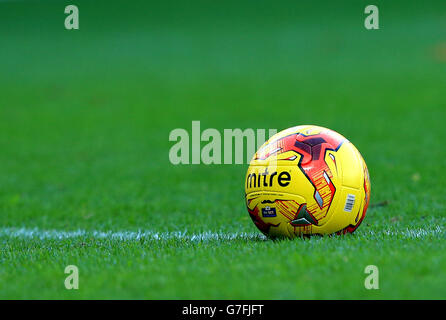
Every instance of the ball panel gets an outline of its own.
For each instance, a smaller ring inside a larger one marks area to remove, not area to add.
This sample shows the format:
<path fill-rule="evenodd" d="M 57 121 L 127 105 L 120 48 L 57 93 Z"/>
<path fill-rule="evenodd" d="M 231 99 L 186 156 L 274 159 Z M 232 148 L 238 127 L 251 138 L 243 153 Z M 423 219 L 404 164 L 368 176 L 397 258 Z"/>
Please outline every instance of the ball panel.
<path fill-rule="evenodd" d="M 344 169 L 342 174 L 343 180 L 343 185 L 352 188 L 359 189 L 362 187 L 363 179 L 363 175 L 362 162 L 360 156 L 357 151 L 353 144 L 349 142 L 344 144 L 338 151 L 336 155 L 339 160 L 340 164 Z"/>
<path fill-rule="evenodd" d="M 298 195 L 276 192 L 271 192 L 262 191 L 258 192 L 252 192 L 246 196 L 246 203 L 250 217 L 262 233 L 269 236 L 290 236 L 287 227 L 290 222 L 296 220 L 298 215 L 296 214 L 305 202 L 304 198 Z M 299 220 L 299 222 L 304 223 L 304 221 Z"/>

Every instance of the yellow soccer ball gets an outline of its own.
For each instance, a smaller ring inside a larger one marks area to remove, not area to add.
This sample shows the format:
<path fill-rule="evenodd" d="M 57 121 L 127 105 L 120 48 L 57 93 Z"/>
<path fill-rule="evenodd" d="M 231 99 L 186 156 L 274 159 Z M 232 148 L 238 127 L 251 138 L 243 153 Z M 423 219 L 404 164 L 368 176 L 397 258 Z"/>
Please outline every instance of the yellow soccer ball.
<path fill-rule="evenodd" d="M 271 137 L 256 153 L 252 159 L 246 175 L 245 186 L 245 195 L 248 212 L 254 223 L 262 233 L 270 237 L 288 237 L 353 233 L 364 219 L 370 199 L 370 179 L 366 164 L 361 155 L 354 145 L 341 135 L 329 129 L 312 125 L 303 125 L 284 130 Z"/>

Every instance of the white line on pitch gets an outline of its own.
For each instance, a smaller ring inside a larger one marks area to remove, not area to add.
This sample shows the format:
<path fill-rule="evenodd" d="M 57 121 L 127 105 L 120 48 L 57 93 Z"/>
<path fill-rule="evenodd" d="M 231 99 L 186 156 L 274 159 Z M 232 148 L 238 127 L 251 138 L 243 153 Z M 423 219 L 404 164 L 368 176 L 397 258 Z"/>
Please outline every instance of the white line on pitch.
<path fill-rule="evenodd" d="M 133 241 L 142 239 L 149 240 L 184 240 L 197 242 L 215 240 L 219 241 L 238 240 L 264 240 L 267 238 L 259 233 L 244 233 L 204 232 L 200 233 L 174 232 L 138 231 L 113 231 L 81 230 L 70 231 L 58 230 L 44 230 L 36 228 L 0 228 L 0 237 L 24 239 L 59 240 L 81 238 L 87 238 L 111 240 L 122 241 Z M 418 239 L 437 235 L 444 234 L 443 228 L 437 225 L 431 228 L 409 228 L 398 230 L 387 230 L 358 232 L 361 237 L 367 236 L 376 237 L 401 237 L 407 239 Z"/>
<path fill-rule="evenodd" d="M 57 240 L 80 238 L 88 238 L 112 240 L 125 241 L 131 241 L 143 239 L 150 240 L 168 240 L 173 239 L 195 241 L 222 240 L 265 240 L 264 236 L 258 233 L 239 233 L 207 232 L 192 234 L 185 232 L 166 232 L 144 231 L 115 231 L 77 230 L 73 231 L 53 230 L 43 230 L 36 228 L 0 228 L 0 236 L 6 237 L 26 239 Z"/>
<path fill-rule="evenodd" d="M 381 231 L 384 235 L 391 236 L 402 236 L 404 237 L 413 239 L 418 238 L 422 238 L 439 234 L 443 234 L 444 236 L 444 231 L 442 227 L 438 225 L 430 228 L 407 228 L 403 230 L 400 231 L 396 230 L 385 230 Z"/>

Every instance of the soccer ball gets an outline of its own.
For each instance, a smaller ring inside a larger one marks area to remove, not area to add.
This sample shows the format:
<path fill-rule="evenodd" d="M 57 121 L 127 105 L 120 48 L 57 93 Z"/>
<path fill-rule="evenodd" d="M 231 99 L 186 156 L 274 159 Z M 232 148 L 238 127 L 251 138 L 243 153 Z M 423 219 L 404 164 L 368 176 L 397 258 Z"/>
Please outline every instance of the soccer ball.
<path fill-rule="evenodd" d="M 270 237 L 288 237 L 353 233 L 364 219 L 370 199 L 370 179 L 366 164 L 361 155 L 354 145 L 341 135 L 329 129 L 312 125 L 303 125 L 284 130 L 274 135 L 256 152 L 251 161 L 246 175 L 245 192 L 246 203 L 249 214 L 258 229 L 264 234 Z"/>

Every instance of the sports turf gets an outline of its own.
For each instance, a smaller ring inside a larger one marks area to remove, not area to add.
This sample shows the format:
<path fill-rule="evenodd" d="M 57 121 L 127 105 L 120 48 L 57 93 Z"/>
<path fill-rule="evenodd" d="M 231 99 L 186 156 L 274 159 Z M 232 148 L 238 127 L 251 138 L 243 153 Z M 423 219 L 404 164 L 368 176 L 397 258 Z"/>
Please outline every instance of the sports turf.
<path fill-rule="evenodd" d="M 445 210 L 446 108 L 446 4 L 430 0 L 416 5 L 402 1 L 375 1 L 380 10 L 380 30 L 367 31 L 363 26 L 365 1 L 304 3 L 251 1 L 174 3 L 76 1 L 80 11 L 80 30 L 68 31 L 63 28 L 65 2 L 32 2 L 0 2 L 0 298 L 95 298 L 141 298 L 348 299 L 446 298 Z M 285 128 L 300 124 L 319 124 L 342 133 L 359 148 L 369 167 L 372 185 L 372 205 L 362 226 L 351 236 L 274 241 L 263 239 L 249 218 L 244 205 L 243 183 L 247 165 L 170 165 L 168 132 L 175 128 L 190 129 L 192 120 L 200 120 L 202 128 Z M 375 264 L 380 270 L 380 290 L 364 289 L 364 267 Z M 65 266 L 73 264 L 80 268 L 79 290 L 65 290 Z"/>

